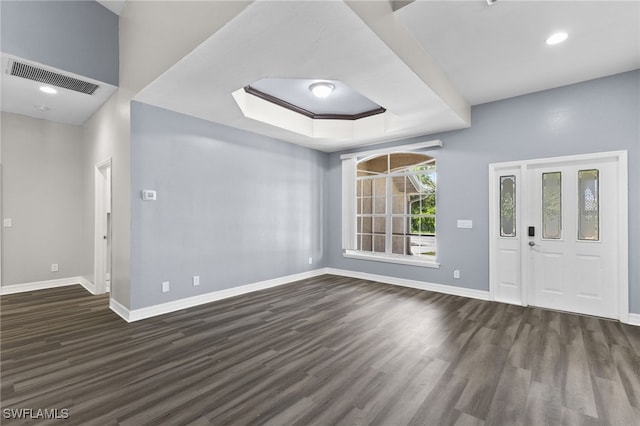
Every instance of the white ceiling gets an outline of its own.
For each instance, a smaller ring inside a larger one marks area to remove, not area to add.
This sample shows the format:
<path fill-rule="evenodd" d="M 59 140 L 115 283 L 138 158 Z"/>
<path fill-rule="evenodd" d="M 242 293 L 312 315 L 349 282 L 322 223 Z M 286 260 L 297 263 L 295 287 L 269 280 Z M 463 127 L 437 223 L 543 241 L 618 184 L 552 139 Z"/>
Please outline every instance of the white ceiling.
<path fill-rule="evenodd" d="M 326 151 L 461 128 L 469 125 L 468 106 L 465 113 L 465 99 L 473 105 L 556 87 L 640 68 L 640 0 L 614 1 L 542 1 L 500 0 L 490 7 L 485 0 L 414 1 L 393 12 L 388 2 L 338 1 L 279 1 L 257 0 L 138 94 L 137 100 L 237 128 Z M 394 118 L 382 133 L 362 138 L 321 139 L 305 136 L 244 117 L 230 93 L 265 77 L 340 80 L 389 111 Z M 2 54 L 2 110 L 73 124 L 82 124 L 117 88 L 101 83 L 100 98 L 61 89 L 54 98 L 39 92 L 37 83 L 6 75 L 8 56 Z M 556 46 L 548 46 L 543 42 L 553 31 L 569 32 L 568 41 Z M 119 15 L 125 6 L 125 0 L 107 0 L 99 2 Z M 43 113 L 33 106 L 43 104 L 51 108 Z"/>
<path fill-rule="evenodd" d="M 467 116 L 461 116 L 411 68 L 344 2 L 285 2 L 257 1 L 245 10 L 139 93 L 136 100 L 237 128 L 325 151 L 334 151 L 348 147 L 460 128 L 468 126 Z M 343 138 L 323 138 L 307 136 L 245 117 L 231 95 L 236 90 L 265 77 L 321 79 L 339 80 L 389 111 L 392 119 L 384 130 L 372 135 Z M 417 43 L 412 55 L 426 54 Z"/>
<path fill-rule="evenodd" d="M 0 100 L 1 110 L 47 120 L 74 125 L 82 125 L 118 88 L 105 83 L 13 56 L 1 53 L 0 87 L 1 95 Z M 57 94 L 46 94 L 38 89 L 44 84 L 32 80 L 8 74 L 10 58 L 12 59 L 71 77 L 97 84 L 99 88 L 91 95 L 53 86 L 57 90 Z"/>
<path fill-rule="evenodd" d="M 640 68 L 640 1 L 534 1 L 500 0 L 490 7 L 485 0 L 455 1 L 429 1 L 412 2 L 393 13 L 389 4 L 382 10 L 379 2 L 256 2 L 138 94 L 137 100 L 223 124 L 325 151 L 444 131 L 468 126 L 467 119 L 446 100 L 447 94 L 430 86 L 432 81 L 449 80 L 456 91 L 473 105 L 547 89 Z M 279 77 L 341 80 L 394 115 L 391 126 L 372 137 L 343 139 L 316 139 L 245 118 L 233 101 L 231 92 L 264 77 Z M 568 31 L 569 39 L 561 45 L 547 46 L 544 41 L 553 31 Z M 380 9 L 391 17 L 391 23 L 381 30 L 383 19 Z M 420 44 L 397 42 L 406 33 Z M 434 72 L 443 71 L 442 77 L 426 81 L 424 76 Z M 374 5 L 378 11 L 365 18 L 361 11 Z M 438 67 L 427 64 L 432 57 Z"/>
<path fill-rule="evenodd" d="M 489 7 L 484 0 L 472 1 L 415 1 L 394 13 L 411 31 L 423 46 L 441 66 L 451 81 L 472 105 L 484 103 L 597 78 L 640 68 L 640 0 L 610 1 L 535 1 L 501 0 Z M 545 41 L 548 36 L 557 31 L 567 32 L 569 37 L 563 44 L 547 46 Z"/>

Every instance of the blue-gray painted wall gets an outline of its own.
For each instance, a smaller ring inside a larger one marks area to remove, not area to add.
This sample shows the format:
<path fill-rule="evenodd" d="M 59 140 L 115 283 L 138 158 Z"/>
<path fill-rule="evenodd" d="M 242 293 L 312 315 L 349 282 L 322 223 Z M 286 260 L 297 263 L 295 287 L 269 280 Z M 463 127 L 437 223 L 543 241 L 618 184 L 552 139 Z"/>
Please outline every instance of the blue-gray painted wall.
<path fill-rule="evenodd" d="M 10 1 L 4 0 L 0 2 L 1 12 L 1 50 L 6 53 L 117 86 L 119 81 L 119 17 L 95 1 Z"/>
<path fill-rule="evenodd" d="M 249 133 L 137 102 L 132 102 L 131 123 L 132 212 L 131 217 L 131 310 L 206 293 L 321 268 L 327 265 L 323 257 L 325 238 L 325 175 L 327 155 L 313 150 Z M 143 201 L 140 194 L 143 189 L 157 190 L 157 201 Z M 169 281 L 171 289 L 169 293 L 161 293 L 162 281 Z M 197 288 L 192 285 L 192 275 L 199 275 L 201 283 Z M 313 264 L 309 265 L 308 258 L 313 257 Z"/>
<path fill-rule="evenodd" d="M 433 269 L 344 258 L 341 253 L 341 168 L 340 153 L 330 154 L 327 171 L 328 211 L 326 255 L 329 267 L 482 290 L 489 290 L 488 167 L 491 163 L 616 150 L 628 150 L 629 186 L 629 255 L 630 311 L 640 314 L 640 70 L 582 83 L 472 107 L 472 124 L 470 128 L 382 145 L 380 147 L 404 144 L 416 141 L 441 139 L 445 147 L 431 152 L 437 158 L 438 172 L 438 207 L 437 220 L 439 269 Z M 473 229 L 456 229 L 456 219 L 473 219 Z M 461 269 L 461 279 L 453 280 L 453 269 Z"/>

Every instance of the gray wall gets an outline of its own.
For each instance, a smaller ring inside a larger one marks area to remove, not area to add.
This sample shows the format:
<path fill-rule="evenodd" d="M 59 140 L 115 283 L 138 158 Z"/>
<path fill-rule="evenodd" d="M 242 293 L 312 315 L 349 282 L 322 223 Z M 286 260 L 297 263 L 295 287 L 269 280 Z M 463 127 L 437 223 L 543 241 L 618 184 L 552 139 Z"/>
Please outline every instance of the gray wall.
<path fill-rule="evenodd" d="M 466 129 L 383 145 L 379 147 L 435 139 L 443 140 L 444 148 L 432 152 L 438 164 L 438 259 L 441 264 L 440 270 L 344 258 L 341 253 L 341 164 L 338 153 L 329 156 L 327 176 L 328 200 L 328 243 L 325 248 L 329 267 L 482 290 L 489 289 L 488 220 L 488 167 L 489 163 L 615 150 L 629 150 L 629 230 L 630 306 L 631 312 L 640 313 L 640 145 L 640 70 L 628 73 L 473 107 L 472 112 L 472 127 Z M 456 229 L 456 219 L 473 219 L 474 229 Z M 455 269 L 461 269 L 461 279 L 454 280 L 451 273 Z"/>
<path fill-rule="evenodd" d="M 13 226 L 2 230 L 2 286 L 78 276 L 82 271 L 82 234 L 83 186 L 81 166 L 82 150 L 82 128 L 3 112 L 1 135 L 2 165 L 2 218 L 12 218 Z M 59 272 L 50 272 L 51 263 L 59 263 Z"/>
<path fill-rule="evenodd" d="M 132 212 L 131 217 L 131 310 L 223 289 L 298 273 L 326 266 L 323 254 L 325 221 L 323 206 L 326 154 L 259 136 L 133 101 L 131 113 Z M 157 190 L 157 201 L 141 201 L 141 189 Z M 161 293 L 161 281 L 171 281 L 171 292 Z M 200 275 L 200 287 L 192 287 L 192 275 Z M 313 257 L 313 265 L 308 264 L 308 257 Z"/>
<path fill-rule="evenodd" d="M 95 1 L 8 1 L 4 0 L 0 2 L 1 14 L 1 48 L 3 52 L 117 86 L 119 81 L 118 34 L 118 16 Z"/>
<path fill-rule="evenodd" d="M 83 125 L 83 155 L 84 207 L 84 225 L 87 231 L 83 240 L 83 268 L 82 275 L 92 283 L 94 279 L 94 248 L 95 164 L 108 159 L 112 159 L 112 251 L 111 296 L 124 307 L 129 307 L 130 301 L 130 192 L 130 144 L 129 109 L 131 94 L 121 88 Z"/>

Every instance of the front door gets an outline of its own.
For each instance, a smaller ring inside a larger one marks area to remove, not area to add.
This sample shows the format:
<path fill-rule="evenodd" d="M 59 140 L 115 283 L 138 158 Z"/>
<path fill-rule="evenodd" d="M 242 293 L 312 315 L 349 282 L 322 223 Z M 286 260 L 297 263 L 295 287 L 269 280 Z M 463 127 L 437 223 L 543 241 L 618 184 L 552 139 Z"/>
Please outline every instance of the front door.
<path fill-rule="evenodd" d="M 531 305 L 560 310 L 612 318 L 618 318 L 618 238 L 623 237 L 619 235 L 618 216 L 618 183 L 617 160 L 612 158 L 595 161 L 561 162 L 550 164 L 541 163 L 528 166 L 527 171 L 527 243 L 524 254 L 528 257 L 528 298 Z"/>

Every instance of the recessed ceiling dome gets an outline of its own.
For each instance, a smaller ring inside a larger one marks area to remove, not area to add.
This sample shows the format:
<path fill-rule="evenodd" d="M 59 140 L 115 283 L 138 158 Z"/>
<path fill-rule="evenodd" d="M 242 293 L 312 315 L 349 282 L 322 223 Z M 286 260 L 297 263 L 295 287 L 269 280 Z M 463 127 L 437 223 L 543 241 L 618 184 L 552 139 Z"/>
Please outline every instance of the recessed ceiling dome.
<path fill-rule="evenodd" d="M 363 125 L 365 118 L 369 129 L 384 130 L 388 116 L 387 110 L 338 80 L 327 80 L 284 78 L 263 78 L 235 91 L 233 96 L 245 116 L 268 124 L 316 138 L 350 138 L 363 136 L 363 132 L 368 132 Z"/>
<path fill-rule="evenodd" d="M 324 80 L 281 78 L 265 78 L 254 82 L 245 88 L 247 92 L 279 105 L 316 118 L 323 118 L 318 116 L 328 116 L 339 119 L 355 119 L 384 112 L 384 108 L 370 100 L 339 80 Z M 314 93 L 313 89 L 326 90 L 325 96 L 319 96 Z"/>

